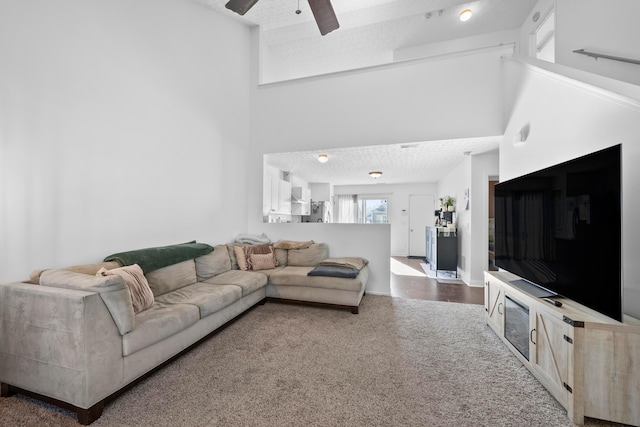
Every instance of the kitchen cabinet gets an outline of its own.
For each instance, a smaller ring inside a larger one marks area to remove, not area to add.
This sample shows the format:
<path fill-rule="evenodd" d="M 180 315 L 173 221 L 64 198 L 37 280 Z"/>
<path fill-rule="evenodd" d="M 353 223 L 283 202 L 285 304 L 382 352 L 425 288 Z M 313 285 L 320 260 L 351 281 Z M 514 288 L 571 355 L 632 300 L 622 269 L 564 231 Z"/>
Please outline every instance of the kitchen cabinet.
<path fill-rule="evenodd" d="M 266 215 L 287 214 L 291 214 L 291 183 L 274 177 L 264 177 L 263 182 L 263 214 Z"/>
<path fill-rule="evenodd" d="M 292 197 L 291 201 L 292 205 L 291 211 L 292 215 L 303 215 L 307 216 L 310 215 L 310 205 L 311 193 L 310 189 L 301 187 L 293 187 L 291 191 Z"/>
<path fill-rule="evenodd" d="M 278 214 L 291 214 L 291 183 L 283 180 L 278 180 Z"/>

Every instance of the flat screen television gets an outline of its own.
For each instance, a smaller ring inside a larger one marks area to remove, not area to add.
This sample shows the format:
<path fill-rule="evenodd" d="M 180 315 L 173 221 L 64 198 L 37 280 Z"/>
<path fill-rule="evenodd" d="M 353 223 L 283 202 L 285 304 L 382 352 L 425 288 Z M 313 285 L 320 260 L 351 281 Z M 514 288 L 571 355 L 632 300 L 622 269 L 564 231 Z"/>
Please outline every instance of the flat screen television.
<path fill-rule="evenodd" d="M 618 145 L 497 184 L 495 188 L 495 265 L 516 275 L 537 287 L 576 301 L 594 310 L 619 321 L 622 320 L 621 227 L 621 146 Z"/>

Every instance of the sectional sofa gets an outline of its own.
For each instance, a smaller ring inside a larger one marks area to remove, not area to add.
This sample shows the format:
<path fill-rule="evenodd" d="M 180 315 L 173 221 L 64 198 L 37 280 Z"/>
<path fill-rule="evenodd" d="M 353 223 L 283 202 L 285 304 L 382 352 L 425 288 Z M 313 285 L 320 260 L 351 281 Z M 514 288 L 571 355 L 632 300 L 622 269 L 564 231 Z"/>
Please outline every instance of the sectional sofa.
<path fill-rule="evenodd" d="M 33 272 L 29 281 L 0 285 L 0 373 L 1 395 L 7 397 L 15 393 L 24 393 L 75 411 L 81 424 L 89 424 L 101 416 L 105 401 L 117 396 L 121 391 L 215 332 L 250 309 L 269 300 L 293 301 L 349 308 L 355 315 L 365 291 L 369 270 L 363 258 L 330 259 L 327 244 L 308 242 L 277 242 L 273 245 L 245 245 L 227 244 L 214 246 L 191 242 L 152 249 L 151 254 L 132 251 L 105 258 L 105 262 Z M 162 261 L 156 262 L 158 252 Z"/>

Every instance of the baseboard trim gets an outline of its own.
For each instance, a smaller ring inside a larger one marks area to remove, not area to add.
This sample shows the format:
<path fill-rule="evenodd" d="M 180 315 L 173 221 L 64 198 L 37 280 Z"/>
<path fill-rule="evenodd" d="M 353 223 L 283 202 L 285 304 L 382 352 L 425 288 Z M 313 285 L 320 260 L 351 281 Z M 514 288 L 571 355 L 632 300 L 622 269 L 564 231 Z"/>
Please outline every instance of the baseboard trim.
<path fill-rule="evenodd" d="M 389 293 L 373 291 L 367 290 L 366 293 L 367 295 L 384 296 L 391 296 L 391 294 Z"/>

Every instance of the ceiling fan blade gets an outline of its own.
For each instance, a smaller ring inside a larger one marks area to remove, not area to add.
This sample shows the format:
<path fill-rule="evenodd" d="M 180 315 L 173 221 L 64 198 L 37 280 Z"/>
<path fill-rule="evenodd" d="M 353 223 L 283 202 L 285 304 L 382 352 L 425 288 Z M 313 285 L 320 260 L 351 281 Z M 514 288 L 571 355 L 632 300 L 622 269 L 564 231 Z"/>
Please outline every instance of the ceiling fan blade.
<path fill-rule="evenodd" d="M 340 27 L 330 0 L 308 0 L 309 4 L 314 16 L 321 34 L 323 36 Z"/>
<path fill-rule="evenodd" d="M 225 7 L 241 15 L 243 15 L 253 6 L 257 3 L 258 0 L 231 0 L 226 3 Z"/>

